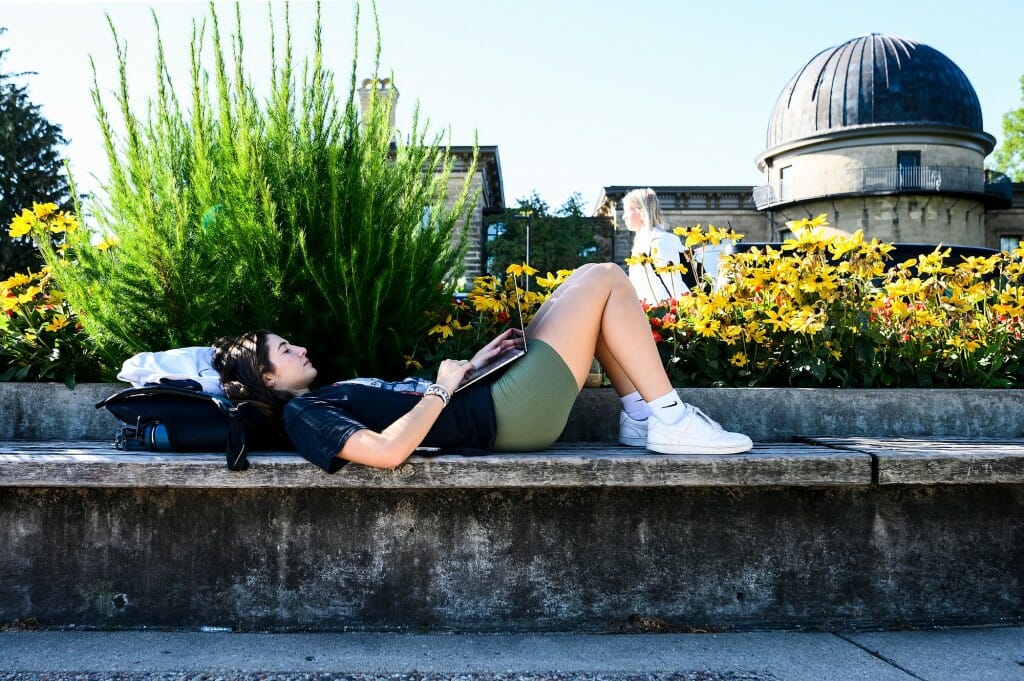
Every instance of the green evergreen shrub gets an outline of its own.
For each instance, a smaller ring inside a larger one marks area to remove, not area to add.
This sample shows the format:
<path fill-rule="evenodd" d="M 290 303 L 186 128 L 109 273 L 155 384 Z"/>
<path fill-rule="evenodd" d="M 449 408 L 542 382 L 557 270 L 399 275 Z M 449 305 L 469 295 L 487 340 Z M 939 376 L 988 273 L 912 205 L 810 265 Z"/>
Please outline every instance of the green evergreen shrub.
<path fill-rule="evenodd" d="M 116 133 L 94 74 L 93 97 L 110 165 L 110 179 L 92 210 L 97 225 L 90 237 L 83 229 L 70 244 L 75 257 L 63 261 L 51 250 L 45 253 L 60 283 L 104 354 L 115 362 L 134 352 L 210 342 L 219 336 L 265 326 L 307 347 L 325 379 L 361 374 L 392 375 L 404 372 L 403 359 L 431 326 L 435 311 L 448 305 L 462 264 L 457 224 L 472 211 L 468 180 L 455 200 L 445 200 L 452 164 L 439 136 L 428 136 L 417 115 L 404 143 L 390 124 L 391 98 L 373 95 L 364 114 L 359 114 L 354 56 L 346 101 L 338 102 L 332 73 L 323 66 L 319 10 L 314 28 L 314 54 L 298 69 L 293 55 L 289 17 L 285 7 L 283 52 L 275 51 L 272 13 L 270 95 L 261 102 L 243 68 L 242 18 L 238 6 L 227 59 L 216 10 L 210 5 L 210 40 L 205 40 L 205 21 L 193 30 L 191 58 L 191 89 L 187 106 L 180 103 L 169 74 L 156 19 L 158 89 L 143 119 L 134 112 L 127 79 L 125 47 L 111 23 L 120 66 L 120 84 L 115 96 L 125 133 Z M 101 237 L 118 245 L 102 250 L 90 245 Z M 378 28 L 374 74 L 379 67 L 380 37 Z M 358 41 L 359 15 L 357 7 L 354 32 Z"/>

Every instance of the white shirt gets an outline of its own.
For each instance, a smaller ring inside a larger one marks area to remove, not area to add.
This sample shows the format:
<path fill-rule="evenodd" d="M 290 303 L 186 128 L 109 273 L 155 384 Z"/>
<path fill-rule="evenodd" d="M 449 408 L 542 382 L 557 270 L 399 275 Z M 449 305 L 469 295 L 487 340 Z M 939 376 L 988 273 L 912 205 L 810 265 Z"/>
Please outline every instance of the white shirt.
<path fill-rule="evenodd" d="M 650 264 L 629 266 L 629 278 L 641 300 L 652 304 L 672 298 L 677 298 L 689 291 L 679 272 L 656 273 Z M 664 267 L 671 263 L 678 265 L 681 252 L 686 249 L 678 236 L 661 228 L 653 228 L 648 231 L 635 233 L 632 251 L 632 255 L 646 254 L 651 256 L 655 267 Z"/>

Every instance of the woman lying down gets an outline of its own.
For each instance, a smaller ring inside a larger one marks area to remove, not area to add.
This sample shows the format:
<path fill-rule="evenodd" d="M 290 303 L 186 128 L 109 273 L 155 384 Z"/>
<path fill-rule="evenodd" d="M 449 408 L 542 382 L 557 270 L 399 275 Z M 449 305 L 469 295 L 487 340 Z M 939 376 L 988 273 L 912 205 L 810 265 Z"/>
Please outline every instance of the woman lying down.
<path fill-rule="evenodd" d="M 540 308 L 524 332 L 509 329 L 466 360 L 445 360 L 440 364 L 435 381 L 389 383 L 372 379 L 356 379 L 309 390 L 318 373 L 303 348 L 265 329 L 218 341 L 213 359 L 229 399 L 258 401 L 279 420 L 300 454 L 329 473 L 349 462 L 384 468 L 398 467 L 420 446 L 454 449 L 466 448 L 499 451 L 534 451 L 549 447 L 560 434 L 596 356 L 622 401 L 619 442 L 665 454 L 737 454 L 752 448 L 748 436 L 728 431 L 695 407 L 680 401 L 666 374 L 634 288 L 620 268 L 613 264 L 588 264 L 576 270 Z M 456 394 L 456 389 L 488 361 L 525 342 L 528 353 L 495 380 L 482 380 Z"/>

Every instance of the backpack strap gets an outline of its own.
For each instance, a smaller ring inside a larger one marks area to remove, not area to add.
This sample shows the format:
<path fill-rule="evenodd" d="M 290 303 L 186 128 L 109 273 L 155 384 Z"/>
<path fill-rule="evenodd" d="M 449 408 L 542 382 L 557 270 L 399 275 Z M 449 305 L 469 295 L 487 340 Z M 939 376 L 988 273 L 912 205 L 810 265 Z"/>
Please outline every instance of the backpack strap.
<path fill-rule="evenodd" d="M 245 438 L 246 434 L 243 420 L 236 410 L 232 409 L 228 422 L 228 434 L 226 450 L 227 467 L 233 471 L 242 471 L 249 468 Z"/>

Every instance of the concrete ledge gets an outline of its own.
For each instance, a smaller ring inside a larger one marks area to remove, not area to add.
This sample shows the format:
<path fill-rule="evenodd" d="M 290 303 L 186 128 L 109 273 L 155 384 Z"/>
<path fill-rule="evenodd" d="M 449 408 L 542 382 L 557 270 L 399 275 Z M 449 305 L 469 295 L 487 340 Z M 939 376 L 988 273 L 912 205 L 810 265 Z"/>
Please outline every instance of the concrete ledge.
<path fill-rule="evenodd" d="M 880 485 L 901 484 L 927 485 L 942 484 L 961 484 L 1024 483 L 1024 440 L 1016 440 L 952 438 L 904 439 L 876 438 L 804 438 L 809 443 L 869 454 L 875 462 L 875 481 Z"/>
<path fill-rule="evenodd" d="M 676 391 L 683 400 L 698 406 L 728 429 L 746 433 L 756 442 L 784 442 L 803 435 L 842 437 L 855 436 L 891 438 L 905 437 L 1024 438 L 1024 390 L 970 389 L 879 389 L 875 390 L 780 388 L 681 388 Z M 618 424 L 614 416 L 619 410 L 618 400 L 612 389 L 587 389 L 581 393 L 562 438 L 568 441 L 616 441 Z"/>
<path fill-rule="evenodd" d="M 744 432 L 757 442 L 785 442 L 796 436 L 812 434 L 824 436 L 1015 438 L 1024 437 L 1024 390 L 893 389 L 876 390 L 771 388 L 687 388 L 677 390 L 682 399 L 697 405 L 729 429 Z M 62 384 L 30 384 L 0 383 L 0 440 L 91 440 L 111 442 L 118 422 L 104 410 L 95 409 L 94 404 L 124 386 L 117 384 L 81 384 L 71 391 Z M 561 439 L 567 442 L 615 442 L 617 435 L 618 400 L 611 389 L 584 389 L 576 403 Z"/>
<path fill-rule="evenodd" d="M 92 440 L 112 442 L 118 425 L 117 420 L 105 410 L 96 409 L 95 404 L 128 385 L 111 383 L 91 383 L 79 384 L 71 391 L 63 383 L 10 383 L 0 382 L 0 440 Z"/>
<path fill-rule="evenodd" d="M 334 475 L 327 475 L 293 453 L 250 454 L 251 468 L 243 473 L 226 470 L 223 455 L 121 453 L 102 443 L 84 442 L 43 443 L 35 442 L 1 442 L 0 447 L 0 486 L 27 487 L 241 488 L 360 488 L 405 489 L 591 487 L 816 486 L 866 485 L 871 483 L 871 457 L 865 453 L 808 444 L 764 444 L 745 454 L 732 456 L 656 455 L 617 445 L 560 445 L 542 453 L 500 454 L 472 457 L 446 455 L 428 458 L 415 456 L 393 472 L 350 464 Z"/>

